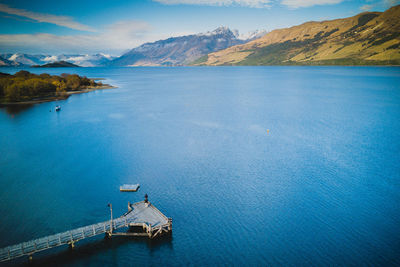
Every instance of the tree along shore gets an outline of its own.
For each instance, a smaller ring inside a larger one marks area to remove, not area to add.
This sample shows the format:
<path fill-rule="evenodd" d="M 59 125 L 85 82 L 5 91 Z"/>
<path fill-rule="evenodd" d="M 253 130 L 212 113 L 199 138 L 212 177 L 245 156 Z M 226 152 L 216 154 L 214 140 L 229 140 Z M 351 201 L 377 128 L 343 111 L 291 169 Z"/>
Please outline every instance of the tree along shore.
<path fill-rule="evenodd" d="M 9 104 L 23 104 L 44 102 L 68 98 L 72 94 L 82 93 L 100 89 L 115 88 L 109 85 L 101 83 L 89 78 L 75 74 L 50 75 L 45 73 L 39 75 L 31 73 L 27 71 L 22 70 L 12 75 L 4 73 L 0 73 L 0 104 L 6 105 Z"/>

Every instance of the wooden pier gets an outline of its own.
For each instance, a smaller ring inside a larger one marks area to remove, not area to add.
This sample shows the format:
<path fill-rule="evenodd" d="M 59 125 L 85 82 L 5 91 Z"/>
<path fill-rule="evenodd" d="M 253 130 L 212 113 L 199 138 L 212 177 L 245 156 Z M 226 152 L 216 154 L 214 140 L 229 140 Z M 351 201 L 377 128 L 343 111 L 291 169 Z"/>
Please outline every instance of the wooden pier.
<path fill-rule="evenodd" d="M 23 256 L 28 256 L 31 260 L 34 253 L 63 245 L 69 245 L 72 249 L 77 241 L 105 233 L 109 237 L 114 235 L 135 236 L 146 236 L 152 239 L 161 235 L 172 232 L 172 219 L 168 218 L 149 202 L 146 195 L 146 200 L 132 204 L 128 203 L 128 212 L 118 218 L 103 222 L 52 235 L 40 238 L 15 245 L 10 246 L 0 249 L 0 262 L 14 259 Z M 121 228 L 129 228 L 131 227 L 141 227 L 144 231 L 139 233 L 135 232 L 113 232 Z"/>

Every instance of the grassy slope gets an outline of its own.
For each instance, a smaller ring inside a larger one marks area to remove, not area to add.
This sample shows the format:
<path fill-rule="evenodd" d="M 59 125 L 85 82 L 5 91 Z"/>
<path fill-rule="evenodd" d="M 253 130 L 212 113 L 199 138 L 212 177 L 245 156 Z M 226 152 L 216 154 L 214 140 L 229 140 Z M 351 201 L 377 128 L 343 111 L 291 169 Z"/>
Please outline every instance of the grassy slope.
<path fill-rule="evenodd" d="M 395 6 L 383 13 L 379 12 L 366 12 L 350 18 L 319 22 L 308 22 L 301 25 L 283 29 L 275 30 L 258 39 L 243 45 L 234 46 L 224 50 L 213 53 L 196 61 L 193 65 L 400 65 L 400 6 Z"/>

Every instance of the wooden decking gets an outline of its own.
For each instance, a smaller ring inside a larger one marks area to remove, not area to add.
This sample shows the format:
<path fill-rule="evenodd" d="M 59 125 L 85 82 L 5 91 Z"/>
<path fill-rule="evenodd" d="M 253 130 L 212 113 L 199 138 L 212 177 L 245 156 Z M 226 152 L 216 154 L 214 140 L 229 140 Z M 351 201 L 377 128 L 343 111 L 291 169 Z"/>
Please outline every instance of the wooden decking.
<path fill-rule="evenodd" d="M 172 219 L 168 218 L 149 202 L 142 201 L 132 204 L 128 204 L 128 212 L 118 218 L 100 223 L 90 225 L 72 230 L 44 237 L 15 245 L 10 246 L 0 249 L 0 262 L 14 259 L 23 256 L 29 256 L 30 260 L 34 253 L 63 245 L 70 245 L 73 249 L 74 243 L 80 240 L 102 234 L 107 234 L 108 236 L 117 235 L 146 236 L 153 238 L 172 231 Z M 131 232 L 122 233 L 114 232 L 115 230 L 126 227 L 131 227 L 134 226 L 140 226 L 144 230 L 143 233 L 129 233 Z"/>
<path fill-rule="evenodd" d="M 140 185 L 138 184 L 125 184 L 121 186 L 120 187 L 120 191 L 123 192 L 135 192 L 139 189 Z"/>

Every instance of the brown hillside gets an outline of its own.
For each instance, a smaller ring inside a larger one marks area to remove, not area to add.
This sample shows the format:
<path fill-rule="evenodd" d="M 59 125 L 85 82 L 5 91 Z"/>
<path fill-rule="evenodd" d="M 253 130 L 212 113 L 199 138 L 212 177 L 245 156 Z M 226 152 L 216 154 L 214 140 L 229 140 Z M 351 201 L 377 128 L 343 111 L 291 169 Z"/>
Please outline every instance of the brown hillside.
<path fill-rule="evenodd" d="M 200 64 L 207 65 L 264 65 L 289 64 L 400 64 L 400 6 L 395 6 L 384 12 L 365 12 L 349 18 L 318 22 L 309 22 L 289 28 L 274 30 L 262 37 L 246 44 L 234 46 L 208 55 L 208 59 Z"/>

